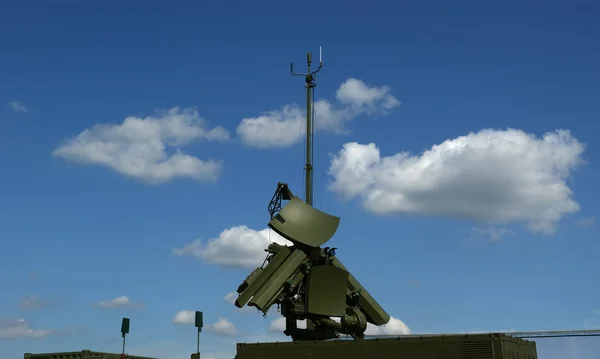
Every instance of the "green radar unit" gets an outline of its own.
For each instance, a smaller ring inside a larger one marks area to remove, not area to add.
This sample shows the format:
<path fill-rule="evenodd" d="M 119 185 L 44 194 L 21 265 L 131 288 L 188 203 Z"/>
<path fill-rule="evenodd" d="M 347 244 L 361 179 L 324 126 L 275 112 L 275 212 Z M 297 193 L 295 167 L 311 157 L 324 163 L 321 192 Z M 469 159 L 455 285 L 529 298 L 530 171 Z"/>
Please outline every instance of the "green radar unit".
<path fill-rule="evenodd" d="M 307 90 L 306 127 L 305 201 L 294 195 L 286 183 L 279 182 L 268 207 L 270 216 L 269 227 L 293 245 L 287 246 L 272 243 L 265 249 L 267 256 L 263 266 L 254 270 L 238 288 L 235 305 L 240 308 L 246 305 L 254 307 L 266 314 L 273 305 L 280 306 L 282 315 L 286 318 L 285 334 L 297 341 L 337 339 L 341 333 L 362 339 L 368 323 L 378 326 L 386 324 L 391 318 L 369 293 L 336 257 L 336 248 L 322 247 L 336 234 L 341 218 L 320 211 L 312 206 L 313 157 L 312 138 L 314 127 L 314 89 L 316 85 L 316 75 L 322 68 L 321 55 L 319 65 L 315 71 L 311 71 L 312 54 L 307 53 L 308 70 L 305 74 L 295 73 L 291 64 L 292 75 L 304 76 Z M 297 324 L 299 320 L 306 320 L 306 329 L 300 329 Z"/>

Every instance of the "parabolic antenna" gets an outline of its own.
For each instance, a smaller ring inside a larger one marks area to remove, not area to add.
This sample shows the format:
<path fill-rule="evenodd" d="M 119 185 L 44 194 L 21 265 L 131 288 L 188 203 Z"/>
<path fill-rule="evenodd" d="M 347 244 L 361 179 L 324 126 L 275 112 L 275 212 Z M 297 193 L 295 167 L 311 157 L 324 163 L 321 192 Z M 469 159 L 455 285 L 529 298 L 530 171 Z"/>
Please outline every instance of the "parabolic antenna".
<path fill-rule="evenodd" d="M 331 239 L 339 227 L 340 218 L 322 212 L 305 203 L 297 197 L 293 197 L 269 223 L 268 226 L 280 235 L 292 242 L 296 244 L 312 247 L 319 247 Z"/>

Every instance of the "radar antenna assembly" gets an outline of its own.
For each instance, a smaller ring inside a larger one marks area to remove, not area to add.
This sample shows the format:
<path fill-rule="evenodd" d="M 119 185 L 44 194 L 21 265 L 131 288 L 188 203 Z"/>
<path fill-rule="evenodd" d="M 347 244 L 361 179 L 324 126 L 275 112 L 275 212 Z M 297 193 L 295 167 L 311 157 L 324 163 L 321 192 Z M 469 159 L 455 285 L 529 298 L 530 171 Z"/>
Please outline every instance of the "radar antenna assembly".
<path fill-rule="evenodd" d="M 237 289 L 238 297 L 234 304 L 241 309 L 245 305 L 255 307 L 266 315 L 269 309 L 276 304 L 281 307 L 281 314 L 287 319 L 284 334 L 295 340 L 324 340 L 338 338 L 340 334 L 347 334 L 356 339 L 362 339 L 368 323 L 378 326 L 386 324 L 390 317 L 336 257 L 336 248 L 320 247 L 333 237 L 339 225 L 340 218 L 322 212 L 313 207 L 313 166 L 314 106 L 314 89 L 316 85 L 316 75 L 323 67 L 321 47 L 318 69 L 311 71 L 312 53 L 307 54 L 307 73 L 294 73 L 293 63 L 289 66 L 293 76 L 305 76 L 306 98 L 306 134 L 305 201 L 293 194 L 286 183 L 279 182 L 268 206 L 270 217 L 269 227 L 277 233 L 291 242 L 291 247 L 272 243 L 265 249 L 267 256 L 263 265 L 252 272 Z M 297 320 L 306 320 L 306 329 L 298 328 Z"/>

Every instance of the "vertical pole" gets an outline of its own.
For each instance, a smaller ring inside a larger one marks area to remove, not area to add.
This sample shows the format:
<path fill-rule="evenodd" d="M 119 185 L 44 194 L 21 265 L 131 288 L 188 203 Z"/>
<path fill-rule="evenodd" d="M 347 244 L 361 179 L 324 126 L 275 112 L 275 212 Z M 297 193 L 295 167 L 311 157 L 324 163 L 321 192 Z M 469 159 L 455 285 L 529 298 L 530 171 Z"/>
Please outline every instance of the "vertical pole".
<path fill-rule="evenodd" d="M 129 333 L 130 325 L 130 319 L 128 318 L 122 318 L 122 323 L 121 330 L 123 342 L 122 343 L 122 352 L 121 359 L 125 359 L 125 353 L 124 355 L 125 350 L 126 338 L 127 333 Z"/>
<path fill-rule="evenodd" d="M 200 339 L 200 329 L 198 329 L 197 338 L 197 358 L 199 359 L 200 357 L 199 349 Z"/>
<path fill-rule="evenodd" d="M 314 75 L 321 70 L 322 64 L 321 51 L 320 54 L 320 60 L 318 70 L 311 72 L 312 53 L 307 53 L 307 68 L 308 70 L 306 74 L 298 74 L 293 72 L 293 63 L 290 64 L 290 70 L 293 76 L 305 76 L 306 96 L 306 142 L 305 187 L 305 202 L 312 207 L 313 203 L 313 163 L 312 165 L 313 142 L 312 144 L 314 130 L 313 125 L 313 108 L 312 97 L 315 85 L 316 87 Z M 296 317 L 288 318 L 286 315 L 286 330 L 283 332 L 288 334 L 296 332 L 297 327 Z M 315 329 L 314 322 L 307 318 L 306 321 L 306 329 L 310 331 Z"/>
<path fill-rule="evenodd" d="M 312 108 L 312 103 L 311 92 L 313 84 L 313 77 L 311 73 L 311 66 L 312 54 L 307 52 L 307 61 L 308 69 L 306 79 L 307 104 L 306 105 L 306 164 L 305 168 L 306 174 L 306 204 L 313 206 L 312 179 L 313 170 L 312 161 Z M 306 330 L 314 330 L 314 324 L 308 317 L 306 320 Z"/>
<path fill-rule="evenodd" d="M 313 77 L 311 73 L 311 66 L 312 54 L 307 52 L 307 57 L 308 71 L 306 77 L 306 95 L 307 95 L 306 112 L 306 166 L 305 164 L 306 176 L 305 182 L 306 188 L 306 203 L 312 206 L 313 204 L 312 181 L 313 167 L 311 162 L 312 158 L 312 117 L 312 105 L 311 92 L 313 84 Z"/>
<path fill-rule="evenodd" d="M 203 313 L 200 311 L 196 311 L 195 314 L 195 325 L 197 328 L 197 353 L 196 351 L 195 359 L 199 359 L 200 357 L 199 347 L 200 343 L 200 337 L 201 329 L 203 325 Z M 194 355 L 192 355 L 192 358 L 194 358 Z"/>

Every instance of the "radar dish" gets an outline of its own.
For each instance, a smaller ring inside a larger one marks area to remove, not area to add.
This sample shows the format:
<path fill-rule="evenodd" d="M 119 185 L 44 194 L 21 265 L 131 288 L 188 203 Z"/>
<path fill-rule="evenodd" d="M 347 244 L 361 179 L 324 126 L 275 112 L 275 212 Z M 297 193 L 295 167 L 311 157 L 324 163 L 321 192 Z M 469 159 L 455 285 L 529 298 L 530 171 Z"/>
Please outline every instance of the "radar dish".
<path fill-rule="evenodd" d="M 319 247 L 331 239 L 339 227 L 340 218 L 322 212 L 305 203 L 297 197 L 293 197 L 269 223 L 268 226 L 280 235 L 296 244 L 312 247 Z"/>

